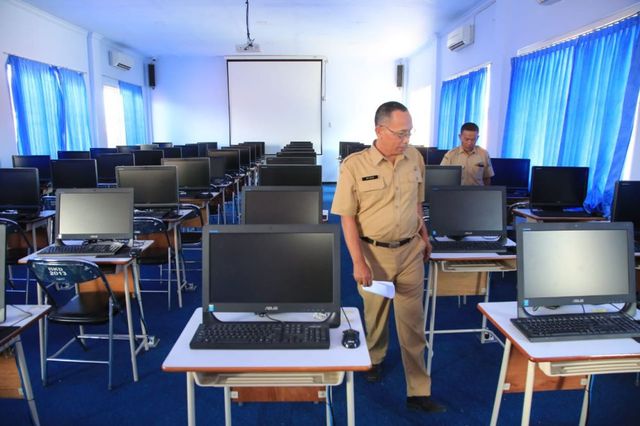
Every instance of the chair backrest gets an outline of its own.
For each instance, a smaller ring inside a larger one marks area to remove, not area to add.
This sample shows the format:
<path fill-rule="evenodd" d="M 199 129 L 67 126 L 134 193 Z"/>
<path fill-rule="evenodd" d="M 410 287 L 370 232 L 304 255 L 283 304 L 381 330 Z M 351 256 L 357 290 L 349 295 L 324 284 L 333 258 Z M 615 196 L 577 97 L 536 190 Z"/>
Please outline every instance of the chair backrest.
<path fill-rule="evenodd" d="M 134 239 L 150 240 L 154 240 L 154 247 L 172 247 L 171 240 L 165 223 L 160 219 L 152 217 L 134 217 L 133 228 L 134 226 Z M 144 253 L 143 251 L 142 257 L 144 257 Z"/>
<path fill-rule="evenodd" d="M 23 228 L 16 222 L 12 220 L 4 218 L 0 218 L 0 224 L 5 225 L 6 233 L 6 240 L 7 248 L 21 247 L 25 247 L 29 249 L 30 253 L 33 249 L 32 244 Z"/>
<path fill-rule="evenodd" d="M 36 258 L 28 261 L 28 266 L 35 276 L 38 283 L 47 296 L 48 304 L 56 305 L 55 298 L 52 297 L 50 284 L 75 284 L 80 285 L 86 282 L 101 282 L 115 305 L 119 305 L 105 276 L 98 266 L 94 263 L 85 260 L 77 259 L 50 259 Z"/>

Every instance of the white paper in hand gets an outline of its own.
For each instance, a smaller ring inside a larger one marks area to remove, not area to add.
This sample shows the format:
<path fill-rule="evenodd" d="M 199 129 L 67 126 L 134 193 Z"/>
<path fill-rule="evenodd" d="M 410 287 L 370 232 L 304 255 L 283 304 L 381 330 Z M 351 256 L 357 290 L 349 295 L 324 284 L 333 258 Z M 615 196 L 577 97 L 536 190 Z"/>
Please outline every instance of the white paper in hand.
<path fill-rule="evenodd" d="M 371 286 L 362 286 L 363 290 L 389 298 L 393 299 L 395 295 L 395 287 L 393 283 L 389 281 L 381 281 L 373 280 Z"/>

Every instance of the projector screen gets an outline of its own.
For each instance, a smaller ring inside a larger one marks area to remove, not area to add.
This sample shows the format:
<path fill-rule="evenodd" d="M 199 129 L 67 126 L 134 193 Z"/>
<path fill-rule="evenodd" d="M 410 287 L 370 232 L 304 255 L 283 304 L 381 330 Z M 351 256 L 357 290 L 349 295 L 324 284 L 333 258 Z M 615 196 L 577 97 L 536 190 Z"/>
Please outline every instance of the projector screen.
<path fill-rule="evenodd" d="M 236 144 L 248 141 L 265 141 L 267 154 L 274 154 L 291 141 L 311 141 L 317 154 L 322 154 L 322 59 L 240 59 L 227 59 L 230 143 Z"/>

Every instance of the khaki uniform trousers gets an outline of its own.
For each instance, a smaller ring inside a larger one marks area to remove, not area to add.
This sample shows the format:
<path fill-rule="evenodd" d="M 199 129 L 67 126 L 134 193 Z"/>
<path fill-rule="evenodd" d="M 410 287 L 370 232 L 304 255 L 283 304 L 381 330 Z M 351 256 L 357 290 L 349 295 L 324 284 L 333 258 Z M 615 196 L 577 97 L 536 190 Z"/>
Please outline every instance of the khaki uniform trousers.
<path fill-rule="evenodd" d="M 365 243 L 361 244 L 365 259 L 372 271 L 372 279 L 391 281 L 395 284 L 395 296 L 394 300 L 363 291 L 359 285 L 358 290 L 363 299 L 367 346 L 373 364 L 381 363 L 385 358 L 389 342 L 389 330 L 388 323 L 391 303 L 394 303 L 395 320 L 407 386 L 407 396 L 429 396 L 431 392 L 431 380 L 426 369 L 424 354 L 426 345 L 423 302 L 424 286 L 424 266 L 423 255 L 425 244 L 420 236 L 415 236 L 412 241 L 398 248 L 386 248 Z"/>

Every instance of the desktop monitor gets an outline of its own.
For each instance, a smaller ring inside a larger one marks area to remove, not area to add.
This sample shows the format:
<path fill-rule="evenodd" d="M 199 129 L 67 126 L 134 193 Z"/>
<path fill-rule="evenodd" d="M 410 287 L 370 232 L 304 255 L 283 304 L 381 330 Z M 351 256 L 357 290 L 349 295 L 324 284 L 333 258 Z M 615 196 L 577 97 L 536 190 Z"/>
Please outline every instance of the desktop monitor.
<path fill-rule="evenodd" d="M 535 223 L 523 222 L 516 225 L 518 246 L 517 259 L 518 266 L 517 277 L 519 316 L 528 315 L 523 310 L 547 306 L 595 304 L 627 304 L 627 314 L 635 312 L 636 291 L 633 247 L 632 224 L 628 222 L 583 222 Z"/>
<path fill-rule="evenodd" d="M 134 204 L 136 208 L 144 208 L 148 209 L 159 208 L 175 208 L 179 203 L 179 198 L 177 172 L 176 166 L 135 166 L 131 167 L 123 166 L 116 167 L 116 178 L 118 187 L 129 188 L 133 188 L 134 192 Z"/>
<path fill-rule="evenodd" d="M 345 158 L 349 155 L 349 151 L 348 150 L 350 146 L 354 146 L 355 147 L 360 146 L 364 146 L 365 145 L 359 142 L 352 142 L 340 141 L 339 144 L 339 154 L 340 158 L 344 159 Z"/>
<path fill-rule="evenodd" d="M 0 323 L 6 322 L 6 311 L 5 288 L 6 251 L 6 228 L 3 223 L 0 227 Z"/>
<path fill-rule="evenodd" d="M 428 152 L 430 148 L 429 147 L 419 146 L 414 146 L 420 153 L 422 155 L 425 166 L 426 165 L 428 160 Z"/>
<path fill-rule="evenodd" d="M 198 145 L 196 144 L 188 144 L 180 146 L 182 154 L 182 158 L 188 158 L 199 157 L 198 152 Z M 206 152 L 205 155 L 206 157 Z"/>
<path fill-rule="evenodd" d="M 587 190 L 589 171 L 589 167 L 567 167 L 533 166 L 531 174 L 530 206 L 534 209 L 546 209 L 553 210 L 557 209 L 583 207 L 582 206 L 587 194 Z"/>
<path fill-rule="evenodd" d="M 121 153 L 133 153 L 131 152 L 136 151 L 140 150 L 140 146 L 136 145 L 119 145 L 115 148 Z"/>
<path fill-rule="evenodd" d="M 182 149 L 179 147 L 166 147 L 161 149 L 163 152 L 163 158 L 182 158 Z"/>
<path fill-rule="evenodd" d="M 159 148 L 159 147 L 152 143 L 150 144 L 142 144 L 138 145 L 140 150 L 146 151 L 147 150 L 158 150 Z"/>
<path fill-rule="evenodd" d="M 323 196 L 322 187 L 276 186 L 243 186 L 242 221 L 246 224 L 322 224 L 322 210 Z"/>
<path fill-rule="evenodd" d="M 104 183 L 112 183 L 116 181 L 115 168 L 118 166 L 134 166 L 134 161 L 132 153 L 116 153 L 114 154 L 103 154 L 96 158 L 98 178 L 99 182 Z"/>
<path fill-rule="evenodd" d="M 55 233 L 57 240 L 129 240 L 133 238 L 133 190 L 129 188 L 94 188 L 90 189 L 65 189 L 57 192 L 56 206 Z"/>
<path fill-rule="evenodd" d="M 246 141 L 242 143 L 245 145 L 252 145 L 257 147 L 257 158 L 259 159 L 265 156 L 265 142 L 259 141 Z"/>
<path fill-rule="evenodd" d="M 177 176 L 179 188 L 187 191 L 191 190 L 208 191 L 210 186 L 210 163 L 209 158 L 205 157 L 203 158 L 188 158 L 182 159 L 164 158 L 162 161 L 162 165 L 167 166 L 175 166 L 177 170 Z"/>
<path fill-rule="evenodd" d="M 50 155 L 12 155 L 12 161 L 13 167 L 34 167 L 38 169 L 39 178 L 41 184 L 47 184 L 51 179 L 51 174 Z"/>
<path fill-rule="evenodd" d="M 40 185 L 37 168 L 0 168 L 0 198 L 0 210 L 35 211 L 39 210 L 40 206 Z"/>
<path fill-rule="evenodd" d="M 338 313 L 340 308 L 340 233 L 338 224 L 292 225 L 207 225 L 203 229 L 203 322 L 213 321 L 214 312 L 241 312 L 274 314 L 288 312 L 315 313 Z M 336 325 L 339 324 L 339 315 L 335 315 Z M 247 256 L 247 249 L 251 250 L 251 255 Z"/>
<path fill-rule="evenodd" d="M 226 173 L 233 174 L 239 173 L 240 167 L 240 156 L 239 151 L 235 150 L 210 150 L 207 152 L 207 156 L 212 157 L 220 157 L 225 159 L 225 167 Z"/>
<path fill-rule="evenodd" d="M 60 159 L 87 159 L 91 158 L 90 152 L 88 151 L 58 151 L 57 154 L 57 158 Z"/>
<path fill-rule="evenodd" d="M 169 148 L 173 147 L 173 143 L 171 142 L 154 142 L 153 145 L 158 148 L 162 149 L 167 148 Z"/>
<path fill-rule="evenodd" d="M 459 238 L 469 236 L 486 236 L 506 238 L 506 215 L 505 211 L 506 195 L 505 187 L 499 186 L 456 186 L 454 187 L 433 187 L 431 192 L 430 215 L 430 231 L 433 237 L 447 236 L 453 238 Z"/>
<path fill-rule="evenodd" d="M 640 181 L 617 181 L 615 186 L 614 195 L 611 211 L 611 221 L 618 222 L 629 222 L 633 223 L 635 240 L 640 242 Z"/>
<path fill-rule="evenodd" d="M 319 165 L 264 165 L 259 168 L 259 185 L 272 186 L 322 186 L 322 167 Z"/>
<path fill-rule="evenodd" d="M 93 147 L 89 149 L 90 157 L 95 159 L 104 154 L 112 154 L 117 153 L 119 152 L 117 148 L 116 148 Z"/>
<path fill-rule="evenodd" d="M 266 164 L 288 164 L 311 165 L 316 165 L 316 157 L 296 157 L 278 156 L 275 157 L 266 157 Z"/>
<path fill-rule="evenodd" d="M 209 172 L 211 181 L 221 180 L 222 179 L 226 179 L 226 159 L 223 157 L 213 157 L 209 157 Z"/>
<path fill-rule="evenodd" d="M 438 186 L 460 186 L 461 184 L 462 166 L 451 166 L 427 165 L 425 168 L 424 186 L 425 194 L 425 204 L 430 204 L 432 188 Z"/>
<path fill-rule="evenodd" d="M 529 187 L 530 159 L 514 158 L 492 158 L 491 163 L 495 174 L 491 179 L 492 185 L 506 186 L 508 190 L 521 190 L 527 193 Z"/>
<path fill-rule="evenodd" d="M 257 146 L 243 143 L 235 145 L 232 145 L 232 147 L 249 148 L 250 152 L 251 163 L 252 165 L 256 163 L 257 162 L 259 157 L 258 152 L 258 148 Z"/>
<path fill-rule="evenodd" d="M 428 148 L 427 159 L 426 165 L 440 165 L 445 155 L 448 151 L 449 150 L 443 149 L 439 149 L 434 147 Z"/>
<path fill-rule="evenodd" d="M 243 168 L 249 168 L 251 165 L 251 159 L 250 148 L 246 147 L 232 146 L 227 148 L 223 148 L 220 150 L 227 151 L 237 151 L 239 155 L 240 167 Z"/>
<path fill-rule="evenodd" d="M 198 143 L 194 145 L 197 147 L 197 157 L 206 157 L 209 150 L 217 150 L 218 148 L 218 143 L 216 142 L 198 142 Z"/>
<path fill-rule="evenodd" d="M 134 160 L 134 164 L 137 166 L 143 166 L 160 165 L 161 161 L 164 156 L 163 151 L 159 149 L 147 150 L 141 149 L 141 150 L 133 152 Z"/>
<path fill-rule="evenodd" d="M 316 153 L 312 150 L 304 151 L 306 150 L 283 150 L 277 153 L 276 152 L 276 156 L 281 157 L 310 157 L 315 159 L 316 157 Z"/>
<path fill-rule="evenodd" d="M 59 159 L 50 161 L 51 168 L 52 187 L 55 189 L 62 188 L 93 188 L 97 187 L 97 168 L 95 159 Z"/>

